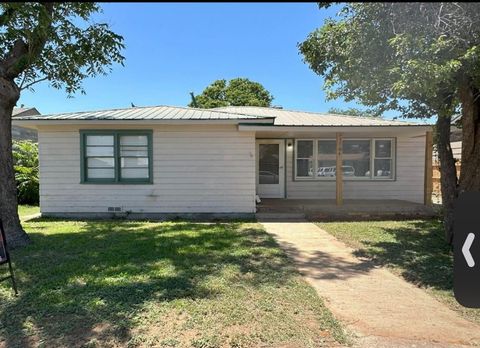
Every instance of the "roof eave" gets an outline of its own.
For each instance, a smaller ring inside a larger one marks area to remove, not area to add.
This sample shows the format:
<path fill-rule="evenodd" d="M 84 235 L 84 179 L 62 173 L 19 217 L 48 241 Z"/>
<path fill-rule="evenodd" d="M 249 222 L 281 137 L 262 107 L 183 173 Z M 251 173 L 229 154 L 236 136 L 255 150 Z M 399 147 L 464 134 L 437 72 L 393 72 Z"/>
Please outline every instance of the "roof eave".
<path fill-rule="evenodd" d="M 281 126 L 275 125 L 277 126 L 251 125 L 242 123 L 238 126 L 240 131 L 284 131 L 307 132 L 317 131 L 323 129 L 327 129 L 330 131 L 336 131 L 340 132 L 345 131 L 353 131 L 357 130 L 359 131 L 372 130 L 392 129 L 405 130 L 409 129 L 412 130 L 414 129 L 418 131 L 431 131 L 434 127 L 431 125 L 345 125 L 341 125 L 302 126 L 287 126 L 289 125 Z"/>
<path fill-rule="evenodd" d="M 181 119 L 175 120 L 161 119 L 159 120 L 151 119 L 92 119 L 88 120 L 74 119 L 12 119 L 12 124 L 14 125 L 28 127 L 55 125 L 84 125 L 88 124 L 99 125 L 136 125 L 134 124 L 153 125 L 200 125 L 204 124 L 233 125 L 244 124 L 248 125 L 252 123 L 256 125 L 269 125 L 273 124 L 274 118 L 242 119 Z"/>

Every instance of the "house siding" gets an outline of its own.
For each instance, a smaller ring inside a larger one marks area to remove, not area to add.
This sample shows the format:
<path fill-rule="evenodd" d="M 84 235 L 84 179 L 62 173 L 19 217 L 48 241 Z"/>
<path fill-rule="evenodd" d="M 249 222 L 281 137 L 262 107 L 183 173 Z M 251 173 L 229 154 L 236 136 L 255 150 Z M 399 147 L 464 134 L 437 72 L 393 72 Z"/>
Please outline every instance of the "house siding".
<path fill-rule="evenodd" d="M 39 132 L 40 182 L 40 204 L 42 214 L 57 213 L 108 213 L 108 207 L 121 207 L 123 211 L 135 213 L 255 213 L 255 136 L 253 132 L 238 132 L 236 126 L 164 126 L 134 127 L 138 129 L 153 129 L 153 184 L 80 184 L 80 129 L 131 129 L 126 127 L 100 127 L 60 126 L 40 127 Z"/>
<path fill-rule="evenodd" d="M 343 195 L 344 199 L 397 199 L 420 203 L 423 203 L 424 193 L 425 137 L 396 137 L 396 173 L 395 180 L 391 181 L 361 181 L 345 180 L 344 183 Z M 286 178 L 287 198 L 302 199 L 336 199 L 336 185 L 335 180 L 325 181 L 309 181 L 293 180 L 294 170 L 293 147 L 287 150 L 286 162 L 287 174 Z"/>

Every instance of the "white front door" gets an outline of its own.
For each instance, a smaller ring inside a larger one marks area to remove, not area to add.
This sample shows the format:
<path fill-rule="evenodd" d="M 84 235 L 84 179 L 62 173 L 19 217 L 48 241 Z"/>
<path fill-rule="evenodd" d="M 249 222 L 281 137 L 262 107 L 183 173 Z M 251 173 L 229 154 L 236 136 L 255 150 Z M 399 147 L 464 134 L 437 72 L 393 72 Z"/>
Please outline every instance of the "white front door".
<path fill-rule="evenodd" d="M 257 194 L 262 198 L 284 198 L 284 193 L 285 185 L 284 176 L 285 172 L 284 167 L 284 140 L 257 140 L 256 146 L 257 170 Z"/>

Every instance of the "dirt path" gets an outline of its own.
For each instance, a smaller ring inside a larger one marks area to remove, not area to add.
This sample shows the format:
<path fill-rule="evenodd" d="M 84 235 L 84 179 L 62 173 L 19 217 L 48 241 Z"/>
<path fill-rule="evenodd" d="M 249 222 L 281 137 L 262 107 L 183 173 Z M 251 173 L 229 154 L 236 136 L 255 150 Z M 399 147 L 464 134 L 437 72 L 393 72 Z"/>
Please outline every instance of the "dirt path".
<path fill-rule="evenodd" d="M 351 249 L 312 223 L 304 222 L 264 222 L 265 229 L 275 237 L 280 244 L 294 259 L 305 278 L 319 293 L 335 316 L 357 335 L 356 345 L 368 347 L 451 347 L 457 345 L 471 345 L 480 344 L 480 326 L 464 319 L 425 292 L 384 269 L 376 267 L 369 261 L 360 260 L 353 256 Z"/>

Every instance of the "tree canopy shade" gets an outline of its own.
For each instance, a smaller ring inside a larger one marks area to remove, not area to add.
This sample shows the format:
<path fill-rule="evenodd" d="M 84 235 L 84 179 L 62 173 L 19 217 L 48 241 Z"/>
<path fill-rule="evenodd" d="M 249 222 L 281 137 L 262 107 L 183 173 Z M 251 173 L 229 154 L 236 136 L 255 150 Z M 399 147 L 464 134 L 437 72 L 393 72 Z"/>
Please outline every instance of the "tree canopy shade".
<path fill-rule="evenodd" d="M 252 81 L 246 78 L 235 78 L 228 82 L 224 79 L 215 81 L 205 88 L 201 94 L 195 97 L 195 103 L 193 100 L 189 105 L 190 107 L 207 108 L 211 108 L 229 106 L 258 106 L 269 107 L 274 98 L 260 83 Z"/>
<path fill-rule="evenodd" d="M 348 3 L 343 5 L 336 17 L 328 19 L 323 26 L 310 34 L 305 41 L 299 44 L 300 52 L 312 70 L 325 78 L 325 88 L 329 99 L 343 97 L 348 101 L 355 100 L 380 112 L 393 109 L 401 111 L 405 117 L 419 118 L 437 116 L 436 126 L 439 156 L 441 163 L 442 195 L 445 211 L 446 238 L 451 241 L 452 235 L 452 216 L 453 200 L 460 191 L 480 190 L 480 101 L 479 97 L 480 79 L 480 3 Z M 449 139 L 451 117 L 459 108 L 462 112 L 463 145 L 462 152 L 462 171 L 458 184 Z M 320 8 L 328 7 L 331 3 L 320 3 Z"/>
<path fill-rule="evenodd" d="M 28 239 L 21 226 L 18 218 L 16 193 L 12 154 L 11 122 L 12 110 L 19 98 L 22 90 L 30 88 L 42 81 L 48 81 L 52 87 L 64 90 L 70 95 L 76 92 L 86 93 L 82 87 L 82 82 L 86 77 L 107 74 L 115 63 L 123 64 L 124 58 L 121 52 L 124 47 L 123 38 L 110 30 L 108 24 L 92 22 L 92 15 L 102 10 L 96 3 L 81 2 L 63 3 L 49 3 L 33 2 L 21 3 L 1 2 L 0 7 L 0 177 L 0 218 L 2 218 L 10 245 L 15 246 L 26 244 Z"/>

